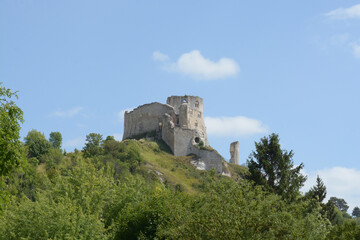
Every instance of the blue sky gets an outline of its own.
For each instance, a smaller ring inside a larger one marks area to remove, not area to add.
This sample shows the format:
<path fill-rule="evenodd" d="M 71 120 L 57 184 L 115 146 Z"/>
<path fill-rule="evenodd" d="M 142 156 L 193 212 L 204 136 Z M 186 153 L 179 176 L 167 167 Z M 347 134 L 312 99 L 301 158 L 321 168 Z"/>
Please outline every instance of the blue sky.
<path fill-rule="evenodd" d="M 245 163 L 248 156 L 254 148 L 254 142 L 273 132 L 280 134 L 282 148 L 295 151 L 295 165 L 303 162 L 309 178 L 305 190 L 312 186 L 318 173 L 328 187 L 328 195 L 344 198 L 352 207 L 360 205 L 360 159 L 358 152 L 360 148 L 360 82 L 360 4 L 356 1 L 176 1 L 90 1 L 0 0 L 0 80 L 3 85 L 19 92 L 18 105 L 23 109 L 25 121 L 20 132 L 23 138 L 30 129 L 36 129 L 48 136 L 51 131 L 60 131 L 63 136 L 63 146 L 69 151 L 82 148 L 87 134 L 94 132 L 121 138 L 123 129 L 122 114 L 124 110 L 155 101 L 165 103 L 167 97 L 173 95 L 196 95 L 204 98 L 204 115 L 206 119 L 210 144 L 229 160 L 229 143 L 238 139 L 240 143 L 240 163 Z"/>

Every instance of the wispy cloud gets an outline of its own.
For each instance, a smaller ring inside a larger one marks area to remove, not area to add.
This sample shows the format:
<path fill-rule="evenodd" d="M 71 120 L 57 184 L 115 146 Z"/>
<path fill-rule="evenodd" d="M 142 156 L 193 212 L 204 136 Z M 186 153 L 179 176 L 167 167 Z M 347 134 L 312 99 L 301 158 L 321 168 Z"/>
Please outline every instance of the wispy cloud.
<path fill-rule="evenodd" d="M 235 117 L 205 117 L 204 119 L 207 127 L 207 131 L 209 135 L 225 136 L 231 136 L 238 137 L 247 136 L 255 134 L 264 134 L 269 132 L 268 127 L 264 125 L 261 121 L 242 116 L 237 116 Z"/>
<path fill-rule="evenodd" d="M 170 63 L 166 62 L 163 68 L 171 72 L 177 72 L 190 77 L 194 79 L 201 80 L 210 80 L 223 79 L 229 77 L 236 76 L 240 70 L 239 66 L 234 59 L 226 58 L 220 58 L 217 62 L 204 57 L 199 50 L 194 50 L 187 53 L 182 54 L 176 62 Z M 168 56 L 159 52 L 153 52 L 153 59 L 155 55 L 157 60 L 164 59 L 168 60 Z"/>
<path fill-rule="evenodd" d="M 355 169 L 351 168 L 339 167 L 334 167 L 332 168 L 319 170 L 308 174 L 308 179 L 302 191 L 307 192 L 314 184 L 315 186 L 317 174 L 322 179 L 327 189 L 327 199 L 333 196 L 335 197 L 342 198 L 347 202 L 350 207 L 349 210 L 350 213 L 355 206 L 360 206 L 360 184 L 359 186 L 360 178 L 360 170 Z"/>
<path fill-rule="evenodd" d="M 83 107 L 76 107 L 69 110 L 63 111 L 57 111 L 52 114 L 52 116 L 59 117 L 72 117 L 80 113 L 81 110 L 83 110 Z"/>
<path fill-rule="evenodd" d="M 352 47 L 354 56 L 357 58 L 360 58 L 360 45 L 354 42 L 352 43 L 348 44 Z"/>
<path fill-rule="evenodd" d="M 360 18 L 360 4 L 358 4 L 348 8 L 339 8 L 329 12 L 325 14 L 327 16 L 334 19 L 347 19 Z"/>
<path fill-rule="evenodd" d="M 168 61 L 169 59 L 168 55 L 162 53 L 158 51 L 154 51 L 152 56 L 154 60 L 159 61 Z"/>
<path fill-rule="evenodd" d="M 344 33 L 342 34 L 338 34 L 334 35 L 330 38 L 329 43 L 330 44 L 334 46 L 341 46 L 347 43 L 348 43 L 349 40 L 351 36 L 349 33 Z"/>

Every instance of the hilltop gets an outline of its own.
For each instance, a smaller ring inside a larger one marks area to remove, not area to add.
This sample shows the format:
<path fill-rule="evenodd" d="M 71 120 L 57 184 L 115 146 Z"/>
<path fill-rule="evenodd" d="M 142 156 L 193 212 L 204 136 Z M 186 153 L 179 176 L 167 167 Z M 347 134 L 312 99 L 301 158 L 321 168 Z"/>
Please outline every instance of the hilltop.
<path fill-rule="evenodd" d="M 197 187 L 200 183 L 200 179 L 204 178 L 205 169 L 197 169 L 195 162 L 197 159 L 197 155 L 181 156 L 174 156 L 171 151 L 164 142 L 160 140 L 154 141 L 144 139 L 136 140 L 132 139 L 130 140 L 126 140 L 122 142 L 128 149 L 134 146 L 140 150 L 141 162 L 138 171 L 142 173 L 147 173 L 157 179 L 161 182 L 177 189 L 181 189 L 187 192 L 192 193 L 197 192 Z M 236 181 L 241 181 L 248 171 L 246 167 L 230 163 L 223 160 L 223 175 L 231 178 Z"/>

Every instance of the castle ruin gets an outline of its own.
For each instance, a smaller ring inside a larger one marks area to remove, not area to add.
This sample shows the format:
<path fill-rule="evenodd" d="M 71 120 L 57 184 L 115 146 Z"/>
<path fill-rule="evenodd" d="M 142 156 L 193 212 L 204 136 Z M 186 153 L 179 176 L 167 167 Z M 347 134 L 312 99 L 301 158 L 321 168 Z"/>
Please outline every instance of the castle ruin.
<path fill-rule="evenodd" d="M 237 141 L 230 144 L 230 151 L 231 157 L 229 162 L 235 164 L 239 165 L 239 142 Z"/>
<path fill-rule="evenodd" d="M 124 117 L 124 131 L 123 140 L 137 137 L 150 135 L 155 136 L 163 140 L 170 148 L 175 156 L 185 156 L 191 154 L 198 156 L 194 163 L 199 169 L 210 170 L 214 168 L 218 173 L 222 173 L 222 156 L 216 151 L 210 148 L 207 136 L 203 115 L 203 99 L 196 96 L 186 96 L 172 96 L 167 98 L 166 104 L 156 102 L 142 105 L 134 109 L 130 112 L 126 111 Z"/>

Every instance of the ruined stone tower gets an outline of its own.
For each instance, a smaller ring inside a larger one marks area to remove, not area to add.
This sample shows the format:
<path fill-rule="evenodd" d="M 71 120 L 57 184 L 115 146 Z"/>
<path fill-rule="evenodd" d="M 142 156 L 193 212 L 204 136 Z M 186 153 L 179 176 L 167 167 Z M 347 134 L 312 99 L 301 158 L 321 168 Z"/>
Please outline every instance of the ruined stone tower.
<path fill-rule="evenodd" d="M 177 146 L 178 144 L 183 145 L 185 138 L 189 140 L 193 143 L 198 144 L 205 146 L 209 146 L 208 140 L 207 138 L 206 129 L 203 117 L 203 99 L 199 97 L 195 96 L 186 96 L 172 96 L 167 98 L 167 104 L 173 107 L 174 109 L 173 124 L 174 122 L 175 128 L 176 136 L 174 136 L 174 151 L 173 149 L 175 155 L 186 155 L 183 150 L 179 150 L 182 146 Z"/>
<path fill-rule="evenodd" d="M 237 141 L 230 144 L 230 155 L 231 153 L 230 163 L 233 163 L 239 165 L 239 142 Z"/>
<path fill-rule="evenodd" d="M 140 106 L 129 112 L 125 112 L 124 119 L 124 132 L 123 139 L 133 138 L 151 133 L 151 135 L 159 137 L 169 146 L 175 156 L 185 156 L 191 154 L 198 156 L 197 167 L 202 166 L 205 170 L 209 170 L 215 168 L 218 172 L 222 172 L 222 157 L 216 151 L 212 150 L 209 146 L 203 115 L 203 99 L 196 96 L 172 96 L 167 98 L 167 104 L 163 104 L 156 102 Z"/>

